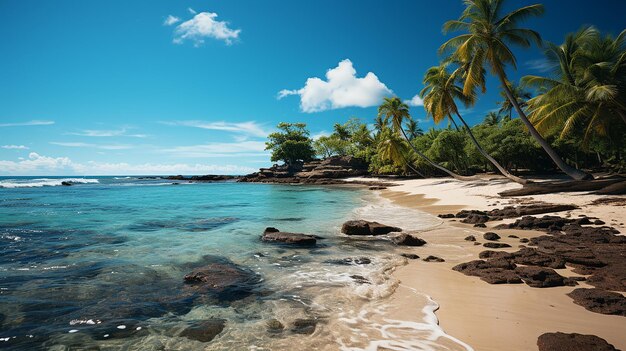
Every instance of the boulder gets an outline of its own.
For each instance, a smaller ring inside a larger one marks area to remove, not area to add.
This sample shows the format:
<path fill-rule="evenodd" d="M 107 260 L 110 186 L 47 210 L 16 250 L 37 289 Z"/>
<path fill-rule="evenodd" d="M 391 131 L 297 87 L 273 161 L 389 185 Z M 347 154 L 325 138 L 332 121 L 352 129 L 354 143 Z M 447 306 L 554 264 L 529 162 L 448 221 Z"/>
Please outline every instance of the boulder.
<path fill-rule="evenodd" d="M 452 269 L 467 275 L 480 277 L 480 279 L 490 284 L 519 284 L 523 282 L 518 275 L 514 272 L 515 265 L 503 260 L 488 261 L 480 260 L 475 260 L 454 266 Z"/>
<path fill-rule="evenodd" d="M 569 285 L 567 280 L 552 269 L 548 268 L 528 266 L 520 266 L 515 268 L 515 271 L 526 284 L 532 287 L 541 288 Z"/>
<path fill-rule="evenodd" d="M 465 236 L 464 240 L 469 241 L 475 242 L 476 240 L 475 236 L 471 235 L 470 235 L 466 237 Z"/>
<path fill-rule="evenodd" d="M 203 342 L 208 342 L 214 339 L 218 335 L 222 332 L 225 326 L 225 320 L 221 319 L 211 319 L 198 322 L 193 325 L 188 327 L 181 332 L 180 336 L 185 337 L 189 339 L 198 341 Z"/>
<path fill-rule="evenodd" d="M 270 319 L 272 320 L 267 321 L 266 325 L 269 333 L 279 333 L 283 331 L 284 330 L 284 326 L 279 320 L 275 319 Z"/>
<path fill-rule="evenodd" d="M 501 243 L 489 242 L 488 243 L 484 243 L 483 246 L 489 248 L 507 248 L 512 246 L 510 245 L 505 243 Z"/>
<path fill-rule="evenodd" d="M 250 295 L 260 282 L 259 276 L 255 273 L 226 260 L 221 260 L 220 262 L 212 263 L 197 269 L 184 276 L 184 281 L 190 290 L 203 294 L 214 294 L 221 300 L 235 300 L 244 298 Z"/>
<path fill-rule="evenodd" d="M 402 253 L 401 256 L 406 258 L 409 259 L 413 260 L 421 258 L 418 255 L 409 253 Z"/>
<path fill-rule="evenodd" d="M 436 256 L 430 255 L 423 259 L 423 261 L 428 262 L 444 262 L 446 261 L 442 258 Z"/>
<path fill-rule="evenodd" d="M 316 328 L 317 322 L 315 319 L 296 319 L 293 324 L 291 331 L 296 334 L 309 334 L 309 335 L 314 333 Z"/>
<path fill-rule="evenodd" d="M 500 239 L 501 237 L 497 234 L 493 232 L 488 232 L 484 234 L 483 237 L 486 240 L 495 241 Z"/>
<path fill-rule="evenodd" d="M 391 238 L 392 242 L 397 245 L 406 246 L 422 246 L 426 244 L 426 241 L 420 238 L 411 235 L 406 233 L 402 233 L 400 234 L 395 236 Z"/>
<path fill-rule="evenodd" d="M 547 333 L 540 335 L 537 341 L 537 344 L 539 351 L 619 351 L 612 345 L 605 340 L 595 335 L 585 335 L 574 333 L 568 334 L 560 332 L 556 332 L 554 333 Z"/>
<path fill-rule="evenodd" d="M 612 315 L 626 316 L 626 298 L 621 294 L 596 288 L 587 289 L 585 288 L 578 288 L 567 294 L 567 295 L 573 299 L 575 303 L 582 306 L 588 310 L 593 312 Z"/>
<path fill-rule="evenodd" d="M 261 238 L 262 241 L 267 242 L 272 242 L 288 244 L 296 245 L 307 246 L 315 245 L 317 240 L 315 236 L 299 233 L 282 232 L 277 229 L 272 227 L 265 228 L 265 230 Z"/>
<path fill-rule="evenodd" d="M 376 222 L 361 220 L 351 220 L 346 222 L 342 225 L 341 232 L 347 235 L 382 235 L 387 234 L 393 232 L 400 232 L 403 230 L 400 228 L 386 225 Z"/>

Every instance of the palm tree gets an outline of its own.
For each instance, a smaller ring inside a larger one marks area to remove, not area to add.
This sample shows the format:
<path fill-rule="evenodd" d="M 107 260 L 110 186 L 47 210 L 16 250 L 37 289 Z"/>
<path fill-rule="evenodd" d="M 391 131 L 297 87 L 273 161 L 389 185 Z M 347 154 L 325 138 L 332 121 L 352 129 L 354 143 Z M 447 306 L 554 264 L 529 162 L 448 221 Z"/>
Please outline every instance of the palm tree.
<path fill-rule="evenodd" d="M 417 137 L 423 135 L 423 131 L 415 120 L 411 118 L 411 119 L 407 120 L 405 124 L 406 129 L 409 137 L 409 141 L 413 140 Z"/>
<path fill-rule="evenodd" d="M 544 6 L 537 4 L 523 7 L 503 15 L 502 10 L 504 0 L 465 0 L 466 8 L 459 19 L 446 22 L 443 27 L 444 32 L 457 31 L 467 32 L 445 42 L 439 49 L 440 53 L 452 52 L 453 59 L 462 62 L 465 69 L 463 93 L 467 95 L 479 87 L 485 92 L 485 66 L 489 66 L 493 74 L 497 76 L 507 97 L 529 131 L 559 168 L 571 177 L 578 180 L 587 179 L 593 179 L 593 175 L 577 169 L 565 163 L 552 147 L 537 131 L 529 120 L 512 93 L 505 70 L 507 64 L 516 69 L 516 59 L 507 44 L 511 43 L 525 48 L 530 47 L 532 42 L 541 44 L 540 34 L 532 30 L 518 27 L 519 22 L 528 17 L 542 15 Z"/>
<path fill-rule="evenodd" d="M 511 174 L 483 149 L 473 134 L 470 127 L 462 117 L 456 104 L 455 100 L 459 100 L 466 106 L 470 106 L 474 104 L 476 97 L 475 91 L 471 91 L 469 95 L 463 93 L 463 88 L 456 84 L 459 70 L 452 74 L 448 72 L 446 63 L 441 65 L 429 68 L 426 73 L 423 82 L 425 86 L 420 94 L 424 102 L 424 107 L 428 115 L 432 117 L 435 123 L 439 123 L 445 119 L 452 119 L 453 114 L 457 116 L 464 126 L 473 143 L 481 154 L 486 158 L 499 170 L 501 174 L 515 182 L 522 184 L 528 183 L 528 180 L 520 178 Z"/>
<path fill-rule="evenodd" d="M 492 111 L 485 116 L 485 117 L 483 121 L 483 124 L 490 126 L 498 126 L 500 123 L 501 119 L 500 115 Z"/>
<path fill-rule="evenodd" d="M 521 87 L 516 85 L 511 84 L 510 87 L 511 92 L 521 109 L 525 109 L 528 100 L 531 99 L 532 95 Z M 505 115 L 510 119 L 512 118 L 512 114 L 514 107 L 503 90 L 500 93 L 502 100 L 497 103 L 500 105 L 499 113 Z"/>
<path fill-rule="evenodd" d="M 410 141 L 402 126 L 405 119 L 408 120 L 411 118 L 408 105 L 403 102 L 397 97 L 393 97 L 391 98 L 384 98 L 384 102 L 378 108 L 378 116 L 384 116 L 385 123 L 391 123 L 392 130 L 396 133 L 404 135 L 405 140 Z M 439 165 L 431 160 L 421 152 L 412 144 L 408 142 L 412 149 L 422 158 L 434 167 L 459 180 L 467 180 L 474 179 L 474 177 L 467 177 L 459 175 Z"/>
<path fill-rule="evenodd" d="M 407 167 L 420 176 L 425 178 L 425 176 L 414 168 L 411 164 L 406 155 L 409 153 L 407 142 L 402 139 L 399 135 L 388 128 L 384 128 L 381 132 L 381 139 L 377 147 L 378 154 L 380 155 L 381 159 L 390 161 L 395 165 L 400 165 L 404 166 L 406 171 Z"/>
<path fill-rule="evenodd" d="M 602 37 L 595 27 L 586 27 L 576 33 L 568 35 L 564 43 L 559 46 L 549 43 L 546 53 L 548 59 L 557 69 L 554 77 L 527 76 L 522 79 L 523 83 L 537 89 L 541 94 L 529 101 L 531 120 L 539 131 L 553 134 L 558 132 L 562 138 L 579 130 L 583 131 L 583 146 L 587 145 L 592 135 L 606 136 L 611 128 L 620 118 L 626 125 L 626 29 L 616 39 L 610 36 Z"/>

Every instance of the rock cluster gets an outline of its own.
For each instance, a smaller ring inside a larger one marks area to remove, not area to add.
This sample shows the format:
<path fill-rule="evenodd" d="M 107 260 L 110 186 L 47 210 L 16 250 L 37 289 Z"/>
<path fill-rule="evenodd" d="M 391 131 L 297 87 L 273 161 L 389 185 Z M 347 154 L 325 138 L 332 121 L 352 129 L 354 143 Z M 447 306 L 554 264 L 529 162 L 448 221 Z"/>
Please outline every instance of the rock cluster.
<path fill-rule="evenodd" d="M 438 216 L 441 218 L 462 218 L 461 222 L 471 224 L 483 224 L 489 221 L 500 220 L 506 218 L 514 218 L 522 216 L 536 215 L 537 214 L 558 212 L 571 210 L 579 208 L 577 206 L 568 204 L 556 204 L 538 203 L 540 204 L 521 205 L 516 207 L 512 206 L 507 206 L 501 209 L 494 209 L 489 211 L 471 210 L 463 210 L 455 214 L 442 214 Z"/>
<path fill-rule="evenodd" d="M 341 232 L 347 235 L 383 235 L 388 234 L 392 232 L 401 232 L 403 229 L 396 227 L 387 225 L 376 222 L 361 220 L 352 220 L 346 222 L 342 225 Z"/>

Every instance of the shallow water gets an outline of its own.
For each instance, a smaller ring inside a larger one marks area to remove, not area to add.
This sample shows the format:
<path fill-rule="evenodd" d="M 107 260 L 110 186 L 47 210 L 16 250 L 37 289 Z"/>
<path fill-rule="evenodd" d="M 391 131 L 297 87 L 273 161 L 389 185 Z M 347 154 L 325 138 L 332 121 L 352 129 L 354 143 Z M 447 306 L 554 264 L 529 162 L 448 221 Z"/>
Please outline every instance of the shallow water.
<path fill-rule="evenodd" d="M 387 240 L 378 238 L 349 239 L 339 233 L 340 225 L 349 218 L 383 219 L 390 224 L 402 222 L 406 229 L 417 230 L 439 225 L 439 219 L 419 212 L 403 210 L 356 188 L 233 183 L 174 184 L 166 179 L 109 178 L 0 179 L 0 348 L 63 350 L 67 349 L 190 350 L 214 349 L 219 350 L 249 349 L 262 350 L 324 349 L 365 350 L 466 350 L 462 343 L 443 338 L 432 313 L 434 302 L 416 292 L 416 299 L 424 299 L 422 311 L 415 311 L 414 321 L 393 321 L 386 312 L 386 299 L 399 284 L 389 275 L 393 269 L 404 262 Z M 238 268 L 246 278 L 234 286 L 221 291 L 198 291 L 183 282 L 184 275 L 195 269 L 213 264 Z M 297 248 L 261 243 L 260 235 L 266 226 L 325 237 L 313 248 Z M 185 336 L 185 330 L 208 319 L 223 321 L 224 329 L 213 341 L 204 343 Z M 358 257 L 371 258 L 371 264 L 357 264 L 343 260 Z M 272 330 L 267 324 L 275 318 L 284 326 L 284 330 Z M 61 181 L 72 181 L 73 187 L 60 186 Z"/>

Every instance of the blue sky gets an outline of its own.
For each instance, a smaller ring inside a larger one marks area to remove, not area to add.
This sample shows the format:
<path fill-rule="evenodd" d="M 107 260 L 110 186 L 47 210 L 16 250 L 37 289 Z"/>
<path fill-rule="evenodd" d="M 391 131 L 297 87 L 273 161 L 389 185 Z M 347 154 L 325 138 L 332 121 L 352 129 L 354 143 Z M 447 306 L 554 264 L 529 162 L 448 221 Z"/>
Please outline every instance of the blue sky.
<path fill-rule="evenodd" d="M 370 124 L 376 113 L 375 103 L 384 95 L 395 94 L 408 101 L 422 89 L 421 78 L 427 68 L 438 63 L 437 48 L 446 40 L 440 29 L 444 21 L 458 17 L 463 8 L 460 0 L 432 1 L 207 1 L 79 1 L 38 1 L 0 0 L 0 175 L 165 174 L 247 173 L 270 164 L 268 153 L 263 150 L 264 137 L 279 121 L 306 122 L 314 136 L 331 130 L 332 124 L 356 116 Z M 583 1 L 545 0 L 546 15 L 526 22 L 528 27 L 538 30 L 547 41 L 561 42 L 565 34 L 591 23 L 605 32 L 619 33 L 625 25 L 626 2 L 609 0 Z M 519 69 L 510 76 L 542 73 L 542 53 L 536 48 L 516 51 Z M 492 81 L 476 106 L 464 114 L 473 123 L 479 122 L 499 98 L 497 85 Z M 431 128 L 420 105 L 411 108 L 423 129 Z M 509 1 L 508 6 L 535 3 L 528 1 Z"/>

